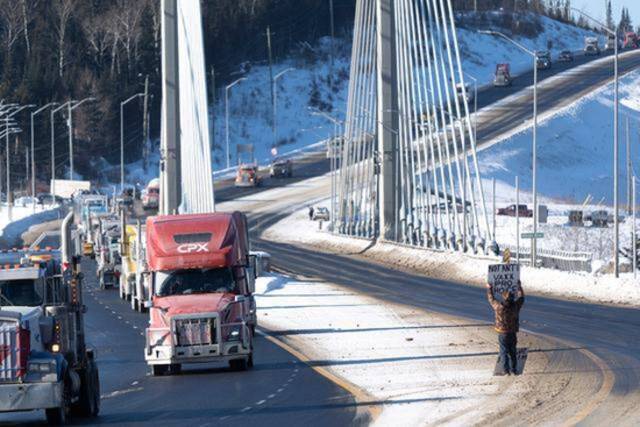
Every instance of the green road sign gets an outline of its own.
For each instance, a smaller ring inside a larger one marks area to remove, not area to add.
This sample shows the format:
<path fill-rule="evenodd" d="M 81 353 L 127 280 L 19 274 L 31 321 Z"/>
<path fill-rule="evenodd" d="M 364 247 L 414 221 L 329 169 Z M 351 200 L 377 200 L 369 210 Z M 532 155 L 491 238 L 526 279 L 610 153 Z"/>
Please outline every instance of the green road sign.
<path fill-rule="evenodd" d="M 544 238 L 544 233 L 539 232 L 535 234 L 533 233 L 523 233 L 521 234 L 521 238 L 526 239 L 540 239 Z"/>

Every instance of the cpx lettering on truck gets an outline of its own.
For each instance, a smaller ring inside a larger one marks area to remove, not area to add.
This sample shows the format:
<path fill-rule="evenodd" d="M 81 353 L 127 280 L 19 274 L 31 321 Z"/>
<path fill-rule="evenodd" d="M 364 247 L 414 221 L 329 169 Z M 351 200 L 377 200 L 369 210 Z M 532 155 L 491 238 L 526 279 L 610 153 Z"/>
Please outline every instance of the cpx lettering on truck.
<path fill-rule="evenodd" d="M 184 363 L 210 362 L 229 363 L 232 369 L 244 370 L 253 365 L 253 338 L 257 320 L 253 295 L 256 275 L 256 255 L 249 254 L 249 243 L 246 217 L 239 212 L 188 215 L 160 216 L 148 218 L 146 226 L 146 255 L 149 278 L 150 299 L 147 303 L 150 314 L 150 325 L 146 332 L 145 359 L 152 369 L 152 375 L 178 372 Z"/>

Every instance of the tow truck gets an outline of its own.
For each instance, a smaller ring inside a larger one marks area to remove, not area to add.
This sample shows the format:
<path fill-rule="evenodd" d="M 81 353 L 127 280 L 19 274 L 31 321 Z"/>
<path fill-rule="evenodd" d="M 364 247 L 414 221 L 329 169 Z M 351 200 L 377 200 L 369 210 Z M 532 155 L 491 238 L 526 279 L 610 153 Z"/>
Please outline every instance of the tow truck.
<path fill-rule="evenodd" d="M 249 252 L 248 230 L 246 218 L 241 212 L 158 216 L 146 219 L 147 251 L 146 255 L 150 278 L 150 298 L 147 304 L 150 314 L 149 326 L 146 330 L 145 358 L 154 376 L 179 372 L 183 363 L 214 362 L 228 363 L 233 370 L 245 370 L 253 366 L 253 333 L 257 323 L 254 295 L 257 256 Z"/>
<path fill-rule="evenodd" d="M 62 223 L 62 251 L 35 251 L 25 250 L 0 254 L 0 263 L 4 266 L 0 274 L 0 412 L 44 410 L 49 425 L 65 424 L 72 413 L 91 418 L 97 416 L 100 409 L 100 393 L 99 376 L 95 352 L 85 346 L 84 315 L 86 308 L 83 304 L 82 275 L 79 268 L 79 258 L 71 255 L 71 224 L 74 213 L 70 213 Z"/>

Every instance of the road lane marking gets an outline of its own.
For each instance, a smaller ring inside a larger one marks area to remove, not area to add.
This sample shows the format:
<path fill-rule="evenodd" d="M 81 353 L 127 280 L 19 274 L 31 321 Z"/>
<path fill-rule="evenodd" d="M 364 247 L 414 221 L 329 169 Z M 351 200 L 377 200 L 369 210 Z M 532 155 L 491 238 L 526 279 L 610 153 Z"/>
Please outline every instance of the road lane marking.
<path fill-rule="evenodd" d="M 615 377 L 608 365 L 599 357 L 590 351 L 585 349 L 579 350 L 592 361 L 599 368 L 603 375 L 601 387 L 591 400 L 577 413 L 562 424 L 564 426 L 574 426 L 582 422 L 604 402 L 611 392 L 615 381 Z"/>
<path fill-rule="evenodd" d="M 272 399 L 276 396 L 275 394 L 271 394 L 266 398 L 268 399 Z"/>
<path fill-rule="evenodd" d="M 258 405 L 258 406 L 263 404 L 267 401 L 265 400 L 261 400 L 257 402 L 256 401 L 256 405 Z"/>
<path fill-rule="evenodd" d="M 251 407 L 246 407 L 244 408 L 239 412 L 243 413 L 248 411 L 252 409 Z"/>
<path fill-rule="evenodd" d="M 339 377 L 323 367 L 314 366 L 310 363 L 311 359 L 304 354 L 283 341 L 270 335 L 262 328 L 255 331 L 260 335 L 264 337 L 269 341 L 296 357 L 299 361 L 304 363 L 316 372 L 343 389 L 352 395 L 355 399 L 369 414 L 370 418 L 369 423 L 373 423 L 378 418 L 382 412 L 382 405 L 378 403 L 368 403 L 371 402 L 376 402 L 378 399 L 359 387 Z"/>

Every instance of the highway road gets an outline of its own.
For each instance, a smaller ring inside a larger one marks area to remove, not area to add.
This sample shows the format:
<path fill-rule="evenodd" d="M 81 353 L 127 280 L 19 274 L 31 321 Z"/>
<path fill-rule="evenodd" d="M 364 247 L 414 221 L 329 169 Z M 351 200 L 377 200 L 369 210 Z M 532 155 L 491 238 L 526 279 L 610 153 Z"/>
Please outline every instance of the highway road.
<path fill-rule="evenodd" d="M 366 419 L 366 412 L 359 411 L 353 396 L 309 367 L 284 350 L 261 335 L 256 335 L 254 368 L 245 372 L 230 371 L 227 366 L 211 364 L 184 366 L 181 375 L 152 377 L 144 360 L 144 341 L 143 332 L 148 322 L 148 315 L 132 311 L 129 304 L 119 299 L 117 289 L 100 290 L 95 279 L 95 263 L 86 259 L 82 265 L 85 275 L 85 302 L 87 306 L 86 329 L 88 345 L 97 350 L 101 384 L 102 405 L 100 417 L 94 420 L 77 419 L 74 424 L 127 426 L 132 425 L 192 426 L 247 425 L 281 426 L 290 424 L 312 426 L 333 426 L 357 424 Z M 43 412 L 0 414 L 0 426 L 17 424 L 46 425 Z"/>

